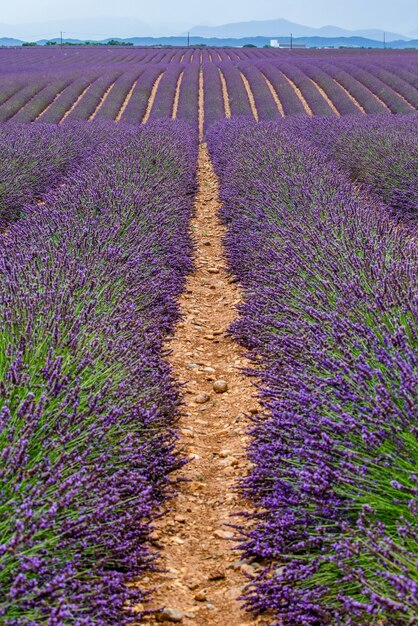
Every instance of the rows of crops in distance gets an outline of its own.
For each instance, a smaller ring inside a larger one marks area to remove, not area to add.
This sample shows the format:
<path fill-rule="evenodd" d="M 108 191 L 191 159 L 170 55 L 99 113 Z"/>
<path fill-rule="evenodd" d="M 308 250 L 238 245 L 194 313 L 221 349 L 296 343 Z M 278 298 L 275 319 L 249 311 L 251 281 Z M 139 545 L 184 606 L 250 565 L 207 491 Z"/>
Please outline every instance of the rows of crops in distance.
<path fill-rule="evenodd" d="M 197 128 L 198 122 L 198 75 L 200 67 L 203 75 L 205 130 L 230 113 L 232 117 L 253 117 L 257 120 L 266 121 L 288 116 L 333 117 L 370 114 L 414 114 L 418 109 L 418 73 L 415 52 L 399 54 L 330 52 L 327 56 L 318 51 L 283 51 L 236 49 L 147 49 L 117 50 L 106 48 L 94 50 L 0 50 L 0 60 L 5 61 L 0 72 L 0 121 L 66 123 L 76 120 L 93 121 L 104 119 L 133 124 L 140 124 L 149 120 L 172 118 L 177 89 L 176 116 Z M 183 78 L 178 86 L 180 73 Z M 154 99 L 150 107 L 151 94 Z"/>
<path fill-rule="evenodd" d="M 247 557 L 263 564 L 265 569 L 245 594 L 248 608 L 272 616 L 273 623 L 287 626 L 328 624 L 405 626 L 418 621 L 416 516 L 418 511 L 416 462 L 418 451 L 416 424 L 417 318 L 417 281 L 418 260 L 416 244 L 404 236 L 408 226 L 394 228 L 389 207 L 350 181 L 350 158 L 367 136 L 365 125 L 351 131 L 338 168 L 308 137 L 311 125 L 298 126 L 277 122 L 256 125 L 242 119 L 214 125 L 208 141 L 221 182 L 222 216 L 228 226 L 227 249 L 230 265 L 247 292 L 233 330 L 237 338 L 253 355 L 255 369 L 262 382 L 262 398 L 267 414 L 255 418 L 249 455 L 255 467 L 241 485 L 244 493 L 260 508 L 252 531 L 246 530 L 242 543 Z M 367 181 L 373 189 L 383 175 L 388 184 L 381 194 L 389 202 L 396 198 L 397 170 L 404 157 L 379 159 L 380 174 L 375 166 L 379 141 L 386 134 L 389 149 L 403 140 L 408 151 L 406 123 L 401 120 L 397 137 L 396 120 L 372 134 Z M 318 137 L 325 126 L 317 125 Z"/>
<path fill-rule="evenodd" d="M 170 474 L 183 462 L 174 450 L 174 424 L 178 410 L 178 394 L 162 352 L 163 343 L 178 316 L 177 300 L 191 266 L 192 247 L 188 228 L 194 197 L 197 142 L 189 127 L 181 123 L 161 121 L 139 128 L 103 123 L 94 127 L 103 139 L 60 186 L 45 193 L 45 186 L 54 185 L 59 171 L 90 145 L 93 126 L 85 123 L 64 128 L 6 124 L 0 131 L 2 154 L 22 180 L 16 194 L 12 177 L 4 177 L 3 203 L 14 212 L 26 192 L 28 199 L 36 197 L 41 184 L 44 205 L 21 207 L 22 217 L 0 236 L 0 311 L 2 328 L 0 370 L 0 444 L 2 545 L 0 549 L 0 622 L 11 624 L 120 624 L 133 621 L 123 610 L 146 597 L 139 586 L 126 586 L 153 564 L 156 553 L 149 540 L 153 516 L 172 489 Z M 6 154 L 6 144 L 15 152 Z M 41 178 L 33 175 L 38 166 Z"/>

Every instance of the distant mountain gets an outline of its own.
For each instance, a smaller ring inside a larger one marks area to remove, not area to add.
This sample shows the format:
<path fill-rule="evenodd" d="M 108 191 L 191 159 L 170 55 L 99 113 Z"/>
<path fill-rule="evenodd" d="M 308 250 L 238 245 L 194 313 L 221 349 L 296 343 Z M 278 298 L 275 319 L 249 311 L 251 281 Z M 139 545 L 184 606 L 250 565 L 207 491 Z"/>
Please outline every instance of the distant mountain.
<path fill-rule="evenodd" d="M 251 36 L 259 36 L 272 37 L 289 36 L 291 32 L 294 37 L 310 37 L 314 36 L 325 37 L 363 37 L 369 39 L 383 41 L 383 31 L 376 29 L 349 31 L 345 29 L 333 26 L 326 26 L 319 28 L 310 27 L 288 21 L 284 19 L 274 19 L 276 20 L 255 21 L 231 23 L 218 26 L 197 26 L 191 29 L 190 33 L 195 36 L 229 38 L 239 38 Z M 394 33 L 386 32 L 386 41 L 406 40 L 408 37 Z"/>
<path fill-rule="evenodd" d="M 0 46 L 18 46 L 22 45 L 23 41 L 16 39 L 8 37 L 1 37 L 0 40 Z"/>

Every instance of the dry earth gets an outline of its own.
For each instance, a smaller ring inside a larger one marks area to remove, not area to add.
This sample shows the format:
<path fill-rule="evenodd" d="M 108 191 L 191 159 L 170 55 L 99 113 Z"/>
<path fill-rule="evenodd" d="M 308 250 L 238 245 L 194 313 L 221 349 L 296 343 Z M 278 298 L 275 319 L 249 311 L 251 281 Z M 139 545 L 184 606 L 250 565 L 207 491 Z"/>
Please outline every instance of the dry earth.
<path fill-rule="evenodd" d="M 199 151 L 198 174 L 199 189 L 192 227 L 196 248 L 194 273 L 189 276 L 186 289 L 180 301 L 183 318 L 169 344 L 173 371 L 179 381 L 184 383 L 184 409 L 179 426 L 181 438 L 180 447 L 192 460 L 178 474 L 186 479 L 168 514 L 157 522 L 155 535 L 162 547 L 161 565 L 166 572 L 151 574 L 145 581 L 149 589 L 156 588 L 152 605 L 154 609 L 166 608 L 161 612 L 144 618 L 143 623 L 177 622 L 208 626 L 234 626 L 265 623 L 248 615 L 237 600 L 258 568 L 241 559 L 240 553 L 234 550 L 236 534 L 229 524 L 236 522 L 234 515 L 248 507 L 235 488 L 236 482 L 249 470 L 244 449 L 247 443 L 248 414 L 259 411 L 256 390 L 250 379 L 239 371 L 248 364 L 241 349 L 226 332 L 237 314 L 235 307 L 241 300 L 240 289 L 226 269 L 222 239 L 225 231 L 217 216 L 219 208 L 218 182 L 205 144 L 201 144 Z"/>

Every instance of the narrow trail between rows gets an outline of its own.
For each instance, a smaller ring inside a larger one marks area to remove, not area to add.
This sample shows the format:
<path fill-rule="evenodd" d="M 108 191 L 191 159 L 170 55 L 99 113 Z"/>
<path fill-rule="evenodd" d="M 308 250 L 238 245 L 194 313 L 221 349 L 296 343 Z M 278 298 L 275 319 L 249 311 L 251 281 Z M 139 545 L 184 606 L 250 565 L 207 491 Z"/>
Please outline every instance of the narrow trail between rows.
<path fill-rule="evenodd" d="M 222 241 L 225 230 L 217 217 L 220 205 L 218 181 L 211 162 L 206 144 L 200 143 L 198 169 L 198 192 L 195 204 L 195 214 L 191 224 L 195 245 L 195 271 L 189 276 L 186 288 L 180 300 L 182 319 L 168 345 L 173 373 L 184 386 L 184 406 L 179 425 L 180 440 L 178 448 L 192 460 L 178 473 L 183 480 L 179 494 L 171 503 L 171 510 L 156 523 L 155 537 L 161 546 L 160 566 L 165 572 L 151 574 L 144 580 L 148 589 L 154 589 L 152 607 L 164 611 L 144 618 L 143 623 L 175 622 L 203 626 L 235 626 L 264 623 L 244 611 L 237 600 L 256 571 L 256 567 L 240 559 L 240 553 L 234 550 L 236 533 L 229 525 L 237 522 L 234 514 L 249 508 L 233 486 L 248 470 L 245 448 L 247 442 L 248 414 L 258 412 L 257 394 L 251 380 L 239 371 L 248 364 L 240 347 L 226 333 L 237 314 L 235 308 L 241 298 L 239 288 L 227 271 Z M 203 86 L 201 82 L 200 111 L 203 104 Z"/>

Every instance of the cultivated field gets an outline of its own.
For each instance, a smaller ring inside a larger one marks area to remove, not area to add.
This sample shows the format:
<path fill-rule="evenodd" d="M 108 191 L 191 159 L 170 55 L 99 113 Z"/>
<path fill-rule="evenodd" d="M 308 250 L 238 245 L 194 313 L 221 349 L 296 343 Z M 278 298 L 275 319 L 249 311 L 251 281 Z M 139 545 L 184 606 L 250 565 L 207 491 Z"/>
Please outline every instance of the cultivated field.
<path fill-rule="evenodd" d="M 45 47 L 0 50 L 0 623 L 11 626 L 68 626 L 175 623 L 203 626 L 275 625 L 280 626 L 411 626 L 418 623 L 418 483 L 417 479 L 418 295 L 418 53 L 388 51 Z"/>

